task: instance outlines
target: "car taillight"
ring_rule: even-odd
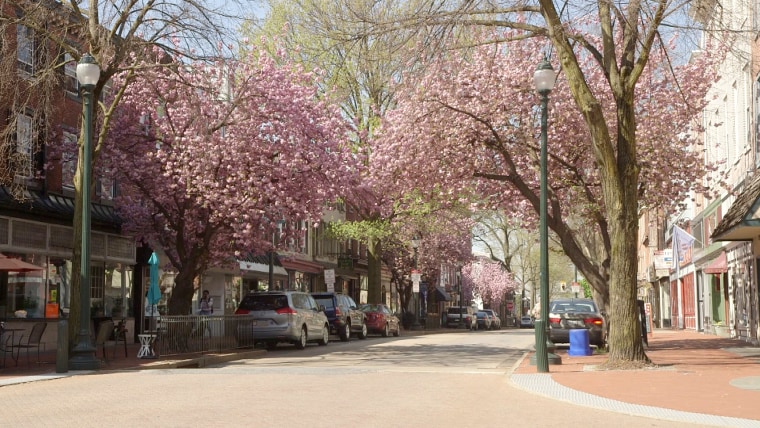
[[[338,319],[339,318],[342,316],[342,311],[336,305],[335,310],[335,315]]]
[[[237,309],[235,312],[236,315],[248,315],[249,313],[249,311],[241,309]]]
[[[277,309],[275,312],[278,314],[296,314],[297,312],[292,308],[288,307],[284,307],[284,308]]]
[[[599,318],[588,318],[584,319],[584,321],[585,324],[592,324],[596,326],[602,326],[603,324],[603,319]]]
[[[561,319],[558,317],[549,317],[549,323],[552,324],[559,324]]]

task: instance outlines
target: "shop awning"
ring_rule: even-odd
[[[735,199],[733,203],[715,228],[711,236],[714,241],[751,241],[760,234],[760,174],[756,174]]]
[[[292,258],[284,259],[286,258],[281,258],[281,262],[283,267],[288,270],[292,270],[305,273],[320,274],[325,268],[320,264],[298,259]]]
[[[727,261],[727,257],[725,251],[721,251],[718,257],[717,257],[704,268],[704,273],[713,274],[720,274],[728,272]]]
[[[450,301],[451,299],[450,294],[446,291],[444,287],[436,286],[436,298],[438,302],[445,301]]]
[[[244,261],[238,260],[241,273],[245,274],[247,272],[253,272],[257,273],[268,274],[269,270],[269,265],[260,263]],[[287,271],[281,266],[273,265],[273,274],[280,276],[288,276]]]

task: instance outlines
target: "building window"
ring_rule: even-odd
[[[32,139],[32,117],[25,114],[18,114],[16,121],[16,155],[15,157],[16,175],[20,177],[32,177],[32,159],[34,143]]]
[[[71,54],[67,53],[64,56],[64,87],[67,92],[68,93],[77,97],[79,93],[79,84],[76,75],[76,70],[77,62]]]
[[[61,163],[62,167],[62,187],[71,189],[74,188],[74,178],[77,166],[78,152],[77,148],[78,138],[76,134],[64,131],[63,136],[63,146]]]
[[[754,125],[755,123],[755,143],[756,147],[755,152],[755,163],[756,167],[760,167],[760,74],[755,82],[755,100],[754,98],[755,116],[756,114]]]
[[[115,195],[114,181],[110,178],[106,177],[98,177],[96,183],[96,196],[102,199],[108,200],[112,200]]]
[[[17,25],[17,61],[18,69],[30,75],[34,73],[34,54],[35,50],[34,41],[34,30],[22,25]]]

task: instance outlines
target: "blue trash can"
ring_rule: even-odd
[[[593,354],[589,344],[589,333],[587,329],[572,329],[569,333],[570,348],[567,355],[574,356],[589,356]]]

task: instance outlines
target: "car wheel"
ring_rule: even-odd
[[[362,340],[366,339],[368,335],[368,331],[366,323],[362,323],[362,328],[358,336],[359,339]]]
[[[301,333],[298,339],[295,343],[296,348],[299,349],[305,349],[307,342],[308,338],[307,337],[307,332],[305,327],[302,327],[301,332]]]
[[[384,328],[382,332],[382,336],[384,337],[388,337],[390,333],[389,326],[388,324],[385,324]]]
[[[396,329],[393,334],[394,337],[398,337],[400,336],[401,326],[402,325],[398,324]]]
[[[326,346],[329,342],[329,328],[327,325],[323,326],[322,337],[318,343],[321,346]]]
[[[351,329],[350,323],[346,323],[343,328],[339,333],[340,340],[345,342],[349,341],[350,337]]]

